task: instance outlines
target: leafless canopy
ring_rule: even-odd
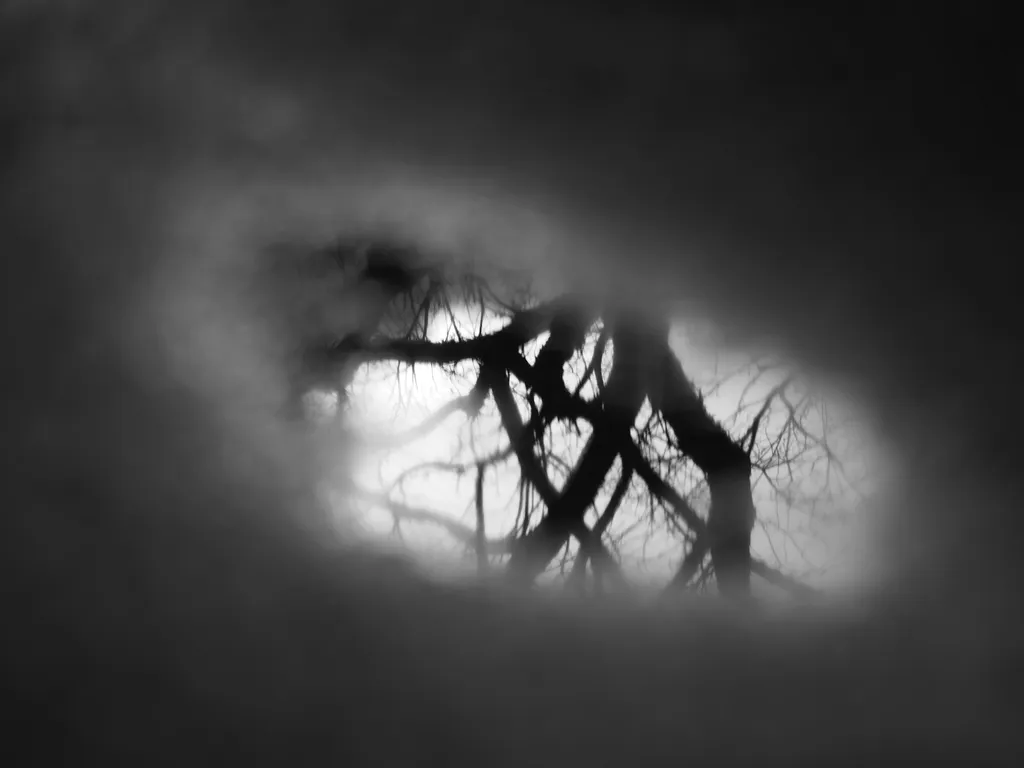
[[[432,523],[475,554],[481,574],[501,564],[509,581],[526,586],[553,567],[577,588],[626,586],[621,543],[639,528],[660,529],[677,548],[669,589],[703,587],[713,575],[723,594],[748,595],[753,574],[796,595],[812,595],[813,589],[785,572],[775,544],[780,538],[799,549],[801,537],[789,517],[795,509],[824,516],[824,500],[839,482],[852,487],[842,462],[828,442],[830,423],[823,402],[801,390],[791,374],[774,360],[753,361],[741,371],[719,377],[702,391],[688,375],[670,343],[670,320],[626,315],[569,294],[539,301],[526,278],[511,273],[486,275],[481,268],[456,274],[414,250],[350,241],[289,258],[287,265],[321,281],[333,270],[348,275],[337,301],[361,301],[360,322],[340,335],[321,335],[303,346],[300,392],[312,384],[338,392],[344,403],[359,371],[374,369],[393,381],[400,401],[403,371],[414,378],[426,367],[442,374],[454,396],[409,429],[363,437],[368,450],[397,448],[428,435],[458,412],[464,414],[471,447],[468,458],[418,462],[376,491],[349,479],[354,497],[389,513],[400,536],[402,523]],[[402,491],[409,478],[431,471],[473,476],[473,526],[452,515],[409,503]],[[514,463],[518,465],[514,520],[498,538],[487,536],[486,476]],[[731,417],[716,420],[705,403],[716,392],[743,384]],[[496,429],[493,449],[479,450],[474,439],[487,413]],[[758,529],[777,563],[752,556],[752,536]]]

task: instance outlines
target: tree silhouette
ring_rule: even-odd
[[[729,425],[711,416],[704,397],[729,381],[723,376],[703,392],[687,375],[671,344],[671,319],[640,316],[569,293],[540,300],[528,276],[477,266],[454,270],[450,261],[414,249],[355,239],[286,254],[274,271],[322,282],[332,275],[346,276],[332,301],[358,303],[358,319],[339,334],[303,335],[296,398],[316,387],[337,393],[343,404],[359,370],[378,369],[395,384],[407,370],[417,386],[417,372],[427,367],[445,377],[455,396],[408,430],[362,436],[362,445],[369,451],[395,449],[428,435],[457,413],[465,414],[470,443],[486,410],[500,426],[493,451],[471,446],[468,460],[426,461],[405,469],[388,487],[373,491],[348,477],[344,487],[359,500],[388,511],[400,536],[403,523],[431,523],[475,553],[481,574],[501,562],[505,578],[517,585],[530,585],[556,561],[568,584],[582,589],[591,574],[594,585],[613,587],[626,584],[611,528],[630,499],[635,523],[658,521],[684,549],[668,588],[704,587],[713,575],[721,593],[738,598],[749,594],[752,573],[796,594],[809,595],[811,588],[751,555],[752,532],[759,521],[752,490],[760,484],[788,509],[819,506],[837,478],[853,486],[830,444],[826,405],[798,388],[795,378],[774,360],[753,361]],[[474,526],[445,513],[407,504],[399,492],[410,475],[437,470],[474,477]],[[518,466],[515,525],[501,538],[488,538],[487,475],[514,461]],[[819,488],[806,489],[801,467],[825,477]],[[748,401],[748,394],[760,381],[761,397]]]

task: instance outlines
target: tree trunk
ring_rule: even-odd
[[[751,561],[750,554],[750,538],[755,519],[755,511],[751,491],[751,466],[747,453],[707,411],[697,392],[686,376],[678,359],[668,346],[666,328],[650,393],[652,406],[660,410],[675,435],[680,450],[700,468],[707,478],[711,497],[707,534],[709,541],[696,544],[710,549],[719,589],[728,596],[744,596],[749,594]]]

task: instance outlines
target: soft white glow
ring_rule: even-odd
[[[825,415],[810,408],[802,417],[808,430],[827,433],[834,461],[830,465],[823,453],[795,458],[792,467],[754,476],[754,498],[759,514],[752,545],[755,557],[813,584],[845,582],[857,571],[855,528],[839,512],[858,509],[869,490],[868,437],[857,429],[856,409],[836,398],[829,398]],[[475,526],[475,460],[509,444],[490,401],[471,425],[463,412],[453,413],[428,434],[391,449],[364,449],[357,460],[356,481],[363,488],[382,493],[410,507],[446,516],[473,530]],[[352,387],[349,425],[369,439],[412,429],[449,402],[472,389],[476,372],[470,363],[447,372],[428,365],[410,366],[389,363],[366,366],[358,373]],[[785,368],[756,372],[748,355],[719,347],[707,333],[676,325],[670,343],[702,394],[709,412],[736,437],[745,433],[766,396],[791,372]],[[661,522],[649,520],[638,479],[607,533],[615,539],[624,570],[634,583],[664,583],[679,565],[684,543]],[[397,527],[389,512],[378,505],[364,502],[362,522],[369,533],[383,541],[397,541],[430,568],[461,571],[474,567],[475,556],[470,547],[432,522],[403,522]],[[513,456],[503,463],[486,469],[484,491],[487,538],[496,539],[512,532],[517,518],[519,469]],[[580,437],[566,429],[554,429],[553,446],[575,462],[589,433],[583,424]],[[704,515],[708,496],[694,488],[695,478],[679,476],[668,479],[682,492],[692,491],[691,502]],[[780,431],[790,415],[782,405],[765,413],[760,434]],[[616,471],[596,499],[597,510],[603,510],[612,492]],[[320,392],[314,398],[322,412],[337,407],[337,398]],[[479,331],[479,318],[468,314],[457,318],[469,335]],[[556,488],[564,482],[564,473],[554,467],[549,471]],[[555,559],[545,581],[556,578],[560,558]],[[531,359],[543,341],[538,339],[525,351]],[[811,507],[787,498],[790,494],[812,502]],[[437,467],[440,462],[463,467],[457,471]],[[587,520],[592,524],[598,514],[591,508]],[[808,388],[796,381],[794,393]],[[444,330],[431,327],[432,338]],[[495,318],[487,331],[502,324]]]

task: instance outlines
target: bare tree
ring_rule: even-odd
[[[683,549],[668,588],[704,587],[713,576],[721,592],[738,598],[749,594],[752,573],[795,594],[807,595],[811,588],[751,554],[752,535],[758,526],[774,552],[772,529],[800,548],[793,525],[781,522],[778,509],[814,511],[834,488],[836,478],[853,486],[829,441],[828,411],[822,401],[801,390],[793,375],[775,361],[761,360],[717,379],[702,391],[687,374],[670,341],[671,319],[625,315],[575,295],[540,301],[522,276],[469,270],[458,275],[410,249],[347,241],[304,255],[313,263],[350,271],[339,301],[355,296],[370,304],[358,326],[339,337],[321,336],[302,349],[306,373],[297,389],[309,388],[312,380],[340,394],[343,403],[358,371],[378,371],[390,382],[400,411],[408,396],[401,389],[404,378],[416,389],[423,369],[442,374],[453,398],[407,429],[363,437],[366,449],[386,452],[422,438],[462,412],[469,457],[415,463],[376,491],[352,482],[356,498],[389,512],[397,536],[405,523],[430,523],[474,553],[481,574],[500,563],[509,581],[528,586],[553,565],[568,583],[583,589],[590,571],[595,585],[625,586],[619,544],[635,528],[659,529]],[[474,476],[473,527],[451,515],[406,502],[402,492],[407,480],[431,471]],[[488,538],[487,474],[503,472],[514,461],[517,468],[514,521],[499,538]],[[705,399],[743,374],[747,378],[731,417],[719,421],[708,410]],[[777,517],[758,513],[755,495],[773,505]],[[484,423],[491,425],[489,450],[477,446]],[[808,477],[824,478],[810,489]]]

